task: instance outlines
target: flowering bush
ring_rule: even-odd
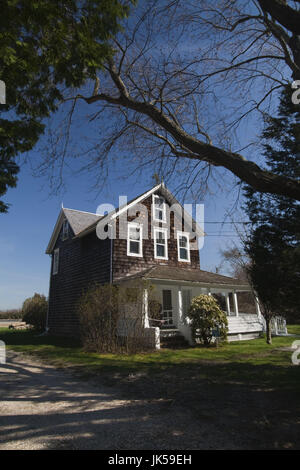
[[[192,337],[195,343],[199,341],[205,345],[209,345],[212,341],[213,337],[217,334],[218,338],[224,341],[227,339],[228,324],[226,314],[222,311],[214,297],[210,295],[204,295],[204,294],[193,298],[189,309],[187,315],[191,322]]]

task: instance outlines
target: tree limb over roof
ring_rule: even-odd
[[[202,186],[206,185],[212,168],[225,168],[241,182],[249,184],[257,191],[281,195],[300,200],[300,182],[296,179],[280,176],[267,170],[250,156],[251,160],[230,142],[233,135],[249,116],[256,112],[255,119],[269,107],[273,96],[280,88],[290,85],[291,76],[300,78],[300,38],[298,34],[300,10],[283,0],[251,2],[240,0],[219,2],[217,6],[207,0],[160,2],[153,0],[140,8],[113,42],[115,49],[114,58],[107,61],[104,71],[99,73],[91,94],[79,93],[65,99],[76,103],[82,99],[96,110],[90,120],[106,118],[112,124],[106,134],[102,131],[99,142],[93,149],[98,153],[93,163],[102,165],[113,149],[121,148],[135,151],[138,157],[137,167],[144,168],[148,163],[171,172],[183,162],[189,162],[184,173]],[[252,145],[251,140],[245,147]]]

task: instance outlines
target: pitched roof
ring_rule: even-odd
[[[107,214],[103,217],[102,222],[108,223],[130,207],[142,201],[156,192],[159,191],[171,205],[177,205],[182,207],[185,216],[185,220],[187,224],[194,225],[197,230],[197,234],[205,235],[203,229],[192,219],[191,215],[187,213],[183,207],[177,200],[170,190],[168,190],[163,182],[162,182],[138,196],[128,202],[122,206],[114,210]],[[95,229],[97,221],[87,227],[80,232],[78,236],[81,237],[86,235]]]
[[[153,266],[137,273],[114,279],[115,282],[123,281],[140,278],[152,280],[159,280],[176,281],[201,284],[201,285],[206,286],[217,285],[215,286],[239,287],[247,289],[250,288],[249,284],[237,279],[222,275],[201,270],[195,269],[191,270],[182,268],[167,266],[159,266]]]
[[[59,215],[46,251],[49,255],[53,250],[64,220],[66,217],[75,235],[75,236],[82,237],[92,232],[96,229],[97,223],[102,219],[104,223],[108,223],[128,208],[142,201],[158,190],[172,206],[177,204],[182,207],[175,197],[166,187],[163,182],[129,201],[129,202],[105,215],[102,215],[71,209],[62,208]],[[183,208],[186,223],[192,226],[194,223],[198,234],[205,235],[204,231],[199,226]]]
[[[80,211],[72,209],[62,208],[59,214],[58,218],[48,245],[46,251],[47,255],[52,252],[61,229],[63,223],[65,219],[67,219],[76,237],[81,231],[98,221],[102,218],[102,216],[92,213]]]
[[[63,210],[66,217],[69,223],[72,228],[75,235],[79,234],[81,232],[88,227],[97,222],[103,217],[99,215],[92,213],[84,212],[72,209],[66,209],[64,208]]]
[[[128,210],[128,207],[134,205],[143,200],[159,189],[163,186],[163,183],[161,183],[151,189],[146,191],[140,195],[127,202],[128,203],[121,206],[110,212],[103,217],[103,221],[108,222],[113,218],[119,215],[121,211],[125,210],[127,208]],[[85,235],[94,230],[97,224],[97,222],[96,222],[85,228],[79,235],[80,237]]]

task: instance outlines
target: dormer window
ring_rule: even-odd
[[[141,257],[143,256],[142,251],[142,227],[140,224],[134,223],[129,223],[128,226],[127,248],[127,255],[130,256],[134,256]]]
[[[68,239],[69,235],[69,225],[67,220],[65,219],[63,223],[62,238],[62,240],[64,240]]]
[[[184,232],[178,232],[177,235],[178,258],[179,261],[188,262],[190,262],[190,255],[189,238],[189,234]]]
[[[165,199],[162,197],[158,195],[153,195],[152,209],[153,211],[153,219],[156,221],[162,222],[166,222],[166,206]]]
[[[163,259],[167,260],[168,259],[168,255],[167,234],[167,229],[161,228],[154,228],[154,254],[156,259]]]

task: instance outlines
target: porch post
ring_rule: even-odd
[[[181,324],[183,323],[183,311],[182,294],[182,288],[180,285],[178,288],[178,323]]]
[[[261,319],[262,314],[261,313],[258,297],[255,293],[254,296],[255,303],[256,313],[259,319],[260,317]]]
[[[144,321],[144,327],[147,328],[149,327],[149,323],[148,308],[148,289],[144,289],[143,296],[143,303]]]
[[[278,328],[277,317],[276,317],[272,320],[274,320],[274,333],[277,337],[278,333]]]
[[[226,307],[227,315],[230,316],[230,303],[229,294],[227,293],[225,293],[226,305]]]
[[[235,316],[239,317],[237,316],[239,316],[238,305],[237,294],[234,290],[233,295],[234,310]]]

